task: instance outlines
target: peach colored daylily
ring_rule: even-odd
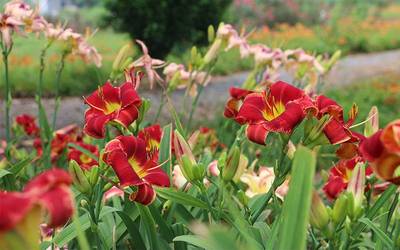
[[[248,188],[245,193],[250,198],[256,195],[267,193],[272,186],[275,176],[273,168],[269,167],[260,167],[257,174],[253,171],[248,171],[241,176],[240,179],[242,182],[248,185]],[[275,192],[275,194],[278,198],[283,199],[286,194],[288,190],[288,181],[285,181]]]
[[[191,88],[188,91],[189,95],[193,97],[197,95],[197,85],[200,84],[207,86],[211,79],[209,75],[208,77],[206,72],[198,71],[191,71],[193,72],[186,71],[184,65],[173,63],[169,63],[164,69],[163,73],[166,77],[166,81],[169,82],[173,79],[177,79],[177,89],[183,89],[189,87]]]
[[[23,25],[23,23],[17,19],[9,15],[0,13],[0,25],[1,39],[4,44],[6,48],[10,48],[12,43],[12,34],[14,31],[17,32],[19,31],[19,26]]]
[[[156,71],[155,69],[164,66],[165,62],[159,59],[155,59],[150,56],[149,53],[148,49],[144,42],[140,40],[136,40],[136,42],[140,45],[143,55],[138,59],[132,63],[129,67],[142,68],[144,68],[145,71],[149,81],[150,87],[152,89],[155,81],[159,82],[163,82],[163,80]],[[140,86],[136,86],[137,89]]]

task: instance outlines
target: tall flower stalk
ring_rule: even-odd
[[[59,94],[60,90],[60,85],[61,77],[65,64],[65,60],[67,56],[69,53],[66,51],[64,51],[61,56],[57,70],[56,74],[55,87],[55,100],[53,117],[52,124],[52,129],[55,130],[57,117],[58,112],[60,104],[60,98]]]
[[[9,70],[8,57],[12,49],[12,45],[8,47],[4,43],[4,41],[1,42],[2,53],[2,57],[4,65],[4,70],[5,90],[5,125],[6,133],[7,147],[9,147],[9,144],[11,140],[11,135],[10,116],[10,110],[12,102],[11,91],[11,87],[9,79]]]

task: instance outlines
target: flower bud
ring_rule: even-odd
[[[347,209],[348,198],[346,193],[342,193],[335,201],[332,213],[332,219],[335,225],[338,225],[342,223],[346,217],[347,213],[346,211]]]
[[[76,161],[72,160],[69,163],[69,172],[71,176],[73,179],[73,181],[78,190],[83,193],[87,193],[91,192],[91,186],[85,174],[82,169]]]
[[[208,39],[209,43],[213,42],[215,38],[215,30],[213,26],[214,25],[209,25],[208,28],[207,32],[208,36]]]
[[[103,192],[105,192],[109,190],[114,186],[113,183],[106,183],[103,188]]]
[[[89,182],[91,186],[95,186],[97,184],[99,176],[99,167],[95,166],[93,167],[92,167],[90,171]]]
[[[238,169],[240,161],[240,149],[239,147],[235,145],[230,150],[227,157],[225,167],[223,168],[222,175],[223,180],[228,181],[232,180],[236,173]]]
[[[354,169],[353,172],[352,176],[347,188],[348,195],[349,199],[348,206],[348,212],[351,219],[356,219],[361,215],[362,209],[362,203],[364,198],[365,182],[365,173],[364,164],[362,163],[357,163],[357,164]]]
[[[327,125],[331,118],[329,115],[325,115],[316,123],[311,122],[314,119],[310,119],[307,121],[305,126],[306,140],[304,143],[309,147],[314,147],[318,145],[330,144],[328,140],[323,132],[324,129],[326,125]]]
[[[332,68],[340,58],[341,56],[341,50],[337,50],[332,56],[325,67],[326,72],[330,71]]]
[[[240,155],[239,164],[236,172],[233,178],[231,179],[235,182],[238,182],[245,171],[248,165],[249,161],[247,157],[245,155],[241,154]]]
[[[194,166],[198,166],[190,147],[182,135],[176,130],[175,132],[174,141],[174,149],[176,158],[178,162],[178,164],[184,177],[190,182],[194,180],[193,170]]]
[[[327,226],[329,222],[329,215],[327,210],[324,204],[319,196],[317,192],[314,191],[313,194],[311,208],[310,219],[310,223],[312,226],[321,230]]]
[[[286,153],[289,159],[293,159],[295,151],[296,151],[296,147],[291,140],[289,140],[287,146],[287,153]]]
[[[209,49],[204,57],[204,64],[206,65],[208,64],[216,58],[219,52],[222,45],[222,39],[218,38],[217,37]]]
[[[244,192],[241,190],[240,189],[237,193],[237,197],[240,202],[245,206],[247,206],[249,201],[249,199],[245,193],[246,192]]]
[[[131,45],[129,44],[127,44],[121,48],[118,53],[113,63],[112,68],[113,71],[119,72],[123,70],[122,65],[124,63],[131,53]]]
[[[367,122],[365,123],[364,134],[367,137],[371,136],[373,134],[379,130],[379,115],[378,108],[375,106],[373,106],[370,111],[367,118]]]
[[[204,178],[206,174],[206,169],[203,164],[195,164],[197,165],[193,165],[191,171],[193,175],[192,179],[196,181],[202,181]]]

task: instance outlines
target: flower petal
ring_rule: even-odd
[[[70,191],[66,185],[62,185],[57,187],[56,187],[49,191],[43,194],[39,199],[40,204],[46,208],[50,215],[50,219],[49,226],[52,227],[57,227],[62,226],[68,222],[73,213],[73,199],[72,195]]]
[[[26,215],[32,208],[33,204],[33,200],[28,196],[22,193],[1,191],[0,194],[0,212],[1,216],[0,217],[0,233],[13,229]]]
[[[132,105],[126,107],[122,109],[118,112],[113,120],[116,121],[125,127],[127,127],[131,124],[137,119],[139,114],[138,111],[137,106],[136,106],[132,104]]]
[[[156,198],[156,194],[154,190],[150,184],[146,183],[143,184],[138,186],[138,190],[130,195],[129,199],[140,203],[144,205],[148,205],[152,203],[155,199]]]
[[[105,134],[105,127],[106,123],[110,121],[112,117],[111,115],[105,115],[94,109],[88,109],[85,113],[85,120],[84,131],[86,134],[95,138],[104,138]]]
[[[267,138],[269,131],[264,127],[263,123],[258,123],[260,124],[250,124],[247,128],[246,132],[248,139],[256,143],[261,145],[265,145],[265,142]]]

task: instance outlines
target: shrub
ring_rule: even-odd
[[[109,12],[105,19],[110,24],[118,30],[128,32],[132,38],[143,40],[150,45],[149,49],[155,57],[164,57],[175,45],[183,45],[190,42],[201,43],[206,40],[206,33],[204,32],[210,24],[217,25],[221,20],[226,8],[231,2],[231,0],[137,0],[133,1],[127,0],[116,1],[110,0],[106,0],[105,5]]]

